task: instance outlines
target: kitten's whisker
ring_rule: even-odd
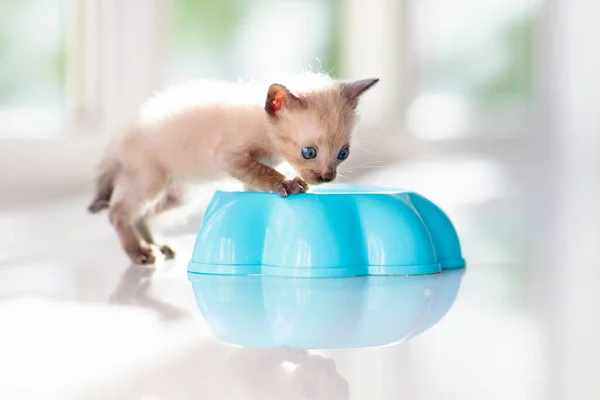
[[[381,165],[377,166],[378,165],[375,165],[371,166],[364,166],[360,168],[368,168],[372,169],[377,168],[383,168],[387,167],[385,165]]]
[[[382,162],[373,162],[371,163],[367,163],[359,165],[353,165],[352,168],[356,168],[373,167],[384,167],[388,165],[390,165],[389,164]]]

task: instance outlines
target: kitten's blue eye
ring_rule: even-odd
[[[350,150],[349,148],[345,147],[346,148],[342,148],[338,154],[338,157],[336,157],[340,160],[344,160],[348,158]]]
[[[311,147],[306,147],[302,148],[302,156],[306,159],[311,159],[315,158],[317,154],[317,150],[315,148]]]

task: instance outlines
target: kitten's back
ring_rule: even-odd
[[[172,86],[161,92],[157,92],[140,106],[139,123],[151,123],[179,113],[194,109],[217,107],[256,107],[263,108],[269,86],[273,83],[279,83],[284,85],[293,93],[305,93],[328,88],[332,85],[333,81],[328,75],[307,72],[302,74],[286,75],[267,81],[230,82],[215,80],[199,79]]]

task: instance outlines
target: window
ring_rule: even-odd
[[[239,79],[260,79],[273,73],[310,68],[336,74],[338,33],[337,26],[337,9],[339,0],[223,0],[217,1],[175,0],[171,29],[168,45],[168,55],[164,69],[163,84],[168,84],[199,77],[234,80]]]
[[[536,0],[410,0],[408,22],[411,65],[409,73],[413,78],[414,86],[409,88],[411,97],[407,111],[407,125],[410,132],[422,139],[452,139],[460,136],[507,135],[513,134],[525,121],[533,102],[532,85],[534,70],[534,35],[540,7]]]
[[[57,132],[63,120],[65,107],[66,55],[65,24],[68,0],[3,0],[0,4],[0,136],[18,136],[48,132]]]

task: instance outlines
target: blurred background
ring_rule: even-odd
[[[380,84],[366,95],[360,109],[363,119],[357,133],[355,150],[343,173],[345,181],[398,185],[423,192],[454,211],[470,263],[488,266],[490,272],[480,278],[494,287],[498,307],[518,309],[523,321],[531,321],[544,335],[533,334],[528,324],[512,353],[498,354],[495,362],[509,370],[515,363],[545,382],[547,390],[524,398],[593,398],[600,390],[592,375],[598,354],[597,287],[600,282],[597,244],[600,239],[597,208],[599,163],[600,48],[592,40],[600,34],[600,4],[585,0],[50,0],[0,0],[0,206],[4,209],[90,193],[94,170],[109,137],[122,131],[145,96],[170,84],[197,77],[227,79],[267,79],[271,74],[312,69],[343,78],[380,77]],[[26,228],[0,213],[0,234],[4,243],[31,239],[35,221]],[[537,346],[548,351],[539,357]]]
[[[142,100],[154,91],[184,80],[200,77],[226,79],[266,79],[274,73],[312,69],[343,78],[380,77],[383,83],[363,103],[365,141],[357,139],[364,151],[376,151],[375,159],[393,162],[427,152],[481,152],[514,157],[540,133],[534,129],[539,103],[545,41],[540,39],[544,29],[545,2],[529,0],[454,0],[400,1],[378,0],[368,3],[356,0],[229,0],[217,1],[187,0],[3,0],[0,16],[0,137],[5,143],[1,166],[14,172],[0,177],[0,184],[15,190],[28,190],[27,186],[79,185],[89,180],[90,165],[97,161],[101,140],[120,131],[131,118]]]

